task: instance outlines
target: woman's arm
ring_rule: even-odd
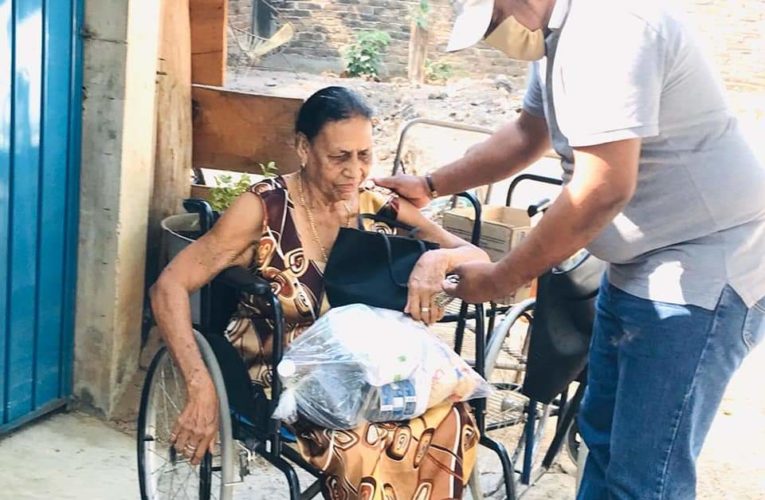
[[[427,218],[416,208],[406,200],[400,198],[398,220],[408,225],[419,228],[418,238],[438,243],[441,249],[425,252],[418,261],[410,276],[408,302],[405,311],[415,319],[431,324],[439,320],[444,314],[443,309],[437,306],[433,300],[434,296],[442,290],[442,284],[444,277],[458,266],[467,262],[489,262],[489,258],[486,252],[450,233]]]
[[[152,309],[161,334],[181,372],[187,388],[188,401],[175,426],[171,438],[175,441],[177,450],[189,457],[194,463],[198,463],[211,443],[217,430],[217,398],[212,381],[202,359],[193,335],[189,295],[199,289],[226,268],[246,263],[262,231],[263,213],[262,200],[247,192],[236,200],[209,232],[183,250],[167,265],[150,291]]]

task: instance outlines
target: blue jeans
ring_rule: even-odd
[[[590,451],[586,464],[578,496],[579,500],[631,499],[682,500],[695,498],[696,461],[728,383],[746,355],[765,335],[765,298],[749,309],[731,287],[725,287],[714,310],[656,302],[635,297],[603,281],[600,291],[589,359],[588,382],[579,417],[580,432]]]

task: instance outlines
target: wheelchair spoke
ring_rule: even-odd
[[[170,364],[173,374],[173,378],[175,382],[176,392],[178,395],[182,394],[181,389],[179,385],[179,377],[175,367],[174,363]]]
[[[181,412],[180,410],[173,400],[169,394],[166,389],[165,384],[164,371],[163,374],[161,388],[162,392],[164,393],[166,397],[166,401],[169,401],[177,413],[179,416]]]
[[[183,481],[184,486],[188,485],[188,481],[192,475],[192,474],[196,474],[196,472],[195,467],[194,467],[189,464],[187,473],[186,474]],[[183,491],[185,499],[186,498],[190,498],[188,494],[187,488],[184,487],[183,489],[178,491]]]
[[[162,408],[163,406],[162,416],[164,423],[165,432],[168,437],[171,432],[170,425],[168,419],[168,413],[167,402],[166,398],[162,398]],[[164,388],[165,384],[165,372],[164,367],[160,371],[160,383],[159,385],[162,392],[166,394],[166,392]]]

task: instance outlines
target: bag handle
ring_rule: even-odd
[[[403,288],[408,288],[408,282],[403,284],[398,282],[393,272],[393,257],[392,248],[388,236],[382,233],[376,233],[383,239],[385,246],[387,255],[388,263],[388,268],[391,279],[398,287]],[[427,248],[425,244],[422,240],[414,240],[419,244],[421,252],[420,251],[420,256],[426,252],[427,252]]]
[[[359,220],[358,223],[359,227],[363,229],[363,219],[367,219],[376,222],[381,222],[395,229],[400,229],[407,232],[407,235],[412,238],[415,238],[420,229],[409,225],[388,217],[376,214],[366,213],[362,213],[358,215]]]

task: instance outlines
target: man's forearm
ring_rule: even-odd
[[[536,226],[522,243],[498,263],[499,271],[506,279],[508,289],[501,292],[509,292],[543,273],[590,243],[623,208],[633,196],[637,183],[638,160],[641,142],[638,138],[575,150],[577,169],[571,182],[567,185]]]
[[[433,184],[440,195],[454,194],[468,189],[493,183],[509,177],[522,170],[541,157],[549,146],[548,132],[544,119],[523,112],[517,120],[502,127],[487,140],[471,148],[465,156],[439,169],[432,174]]]
[[[619,212],[623,204],[615,201],[609,204],[580,206],[571,199],[570,193],[564,191],[523,242],[498,263],[499,274],[503,277],[498,284],[504,288],[497,293],[505,294],[510,293],[521,286],[544,273],[552,267],[566,259],[582,248],[588,245]]]

